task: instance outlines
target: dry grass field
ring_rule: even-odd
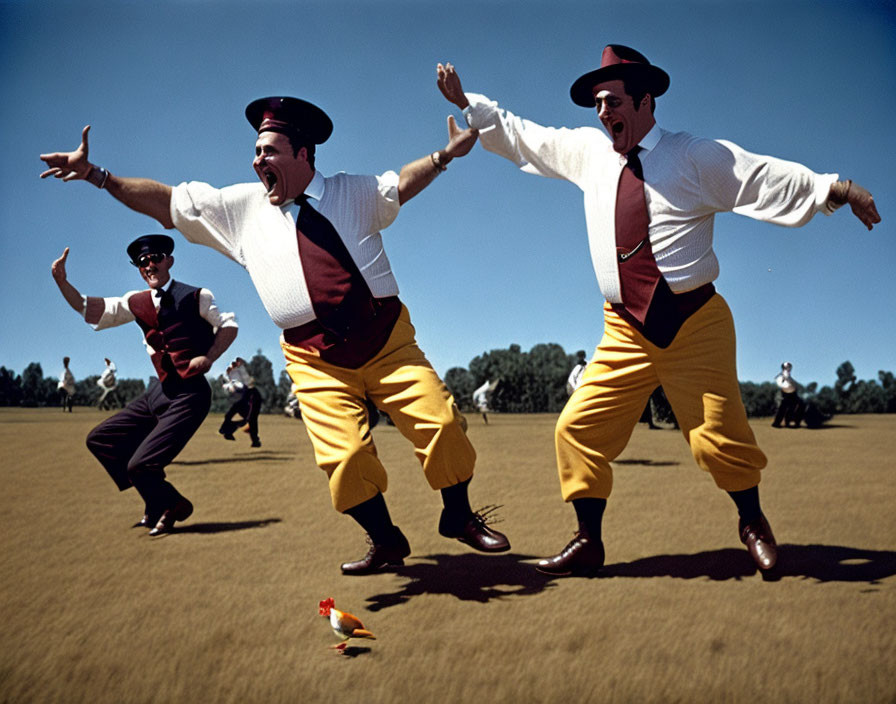
[[[173,481],[196,505],[196,513],[173,534],[154,538],[131,526],[143,509],[134,492],[119,493],[83,445],[86,432],[106,414],[87,409],[0,409],[2,448],[2,629],[0,633],[0,702],[215,702],[265,703],[316,702],[896,702],[896,416],[842,416],[824,430],[775,430],[762,420],[754,428],[770,460],[762,485],[763,503],[782,548],[778,578],[763,580],[737,539],[734,504],[694,465],[680,433],[639,428],[615,466],[617,483],[605,517],[606,570],[600,579],[549,579],[532,570],[531,559],[556,552],[572,535],[575,514],[560,499],[553,458],[553,415],[492,416],[490,426],[471,414],[469,433],[480,455],[471,490],[474,505],[497,503],[514,550],[502,555],[480,555],[436,534],[440,498],[427,487],[410,447],[392,426],[373,431],[392,482],[388,495],[393,516],[408,537],[414,551],[405,566],[385,575],[342,577],[339,562],[361,556],[367,548],[353,521],[334,512],[301,423],[284,417],[261,417],[262,448],[253,451],[243,433],[231,444],[216,435],[221,416],[211,416],[169,472]],[[327,596],[362,619],[378,640],[356,643],[342,656],[327,647],[337,642],[316,606]]]

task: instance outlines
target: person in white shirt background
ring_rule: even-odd
[[[780,428],[783,422],[786,427],[798,428],[801,422],[804,408],[803,402],[799,396],[796,382],[791,375],[792,365],[788,360],[781,364],[781,370],[774,379],[781,393],[781,400],[775,418],[772,423],[773,427]]]
[[[102,410],[107,396],[117,388],[117,382],[116,375],[117,369],[114,363],[108,358],[104,358],[106,366],[97,381],[97,384],[102,391],[101,395],[97,403],[97,408]]]
[[[63,369],[60,375],[57,387],[60,394],[60,398],[63,412],[67,411],[72,413],[73,399],[75,391],[75,379],[69,367],[70,362],[70,358],[67,356],[63,358]]]
[[[582,377],[587,366],[588,361],[584,350],[577,351],[577,361],[575,365],[572,369],[568,377],[566,386],[567,394],[571,396],[581,383]]]
[[[510,160],[526,173],[569,180],[583,190],[587,231],[594,269],[604,298],[604,335],[578,389],[571,396],[558,421],[555,436],[562,495],[575,509],[579,527],[572,540],[556,555],[539,561],[537,570],[553,575],[592,575],[603,566],[602,516],[614,481],[610,462],[624,449],[653,389],[662,385],[696,461],[734,501],[739,514],[739,535],[760,571],[772,569],[777,561],[776,542],[759,503],[758,483],[767,458],[757,446],[740,397],[735,361],[734,327],[730,311],[712,284],[720,272],[712,244],[714,214],[727,211],[786,226],[803,226],[818,212],[829,214],[846,203],[869,231],[880,219],[869,191],[835,174],[817,174],[799,164],[753,154],[732,143],[665,131],[654,120],[656,101],[671,85],[668,74],[634,49],[616,44],[604,47],[600,67],[577,78],[569,92],[574,104],[594,110],[606,133],[594,127],[551,128],[523,119],[482,94],[464,93],[457,70],[450,63],[436,65],[437,84],[444,97],[462,111],[470,127],[479,130],[482,147]]]
[[[235,440],[233,433],[236,429],[245,425],[250,437],[252,447],[261,447],[258,431],[258,419],[261,409],[262,397],[255,385],[255,380],[248,371],[245,360],[238,356],[226,369],[226,377],[222,382],[222,387],[231,395],[232,403],[225,415],[221,426],[218,431],[226,440]],[[242,418],[238,422],[232,419],[237,415]]]

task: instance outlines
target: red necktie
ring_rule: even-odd
[[[370,312],[371,295],[367,285],[341,238],[328,219],[319,213],[302,197],[296,224],[299,253],[313,309],[318,322],[340,340],[346,338],[354,320]]]
[[[628,161],[621,174],[617,194],[615,217],[617,256],[623,307],[643,326],[655,291],[661,276],[652,253],[648,232],[649,219],[644,192],[643,172],[637,153],[641,147],[636,147],[626,155]]]
[[[312,207],[304,196],[296,201],[301,206],[296,221],[298,248],[304,275],[316,320],[301,326],[284,330],[284,337],[290,344],[319,350],[321,358],[328,362],[349,368],[357,368],[373,357],[385,344],[401,311],[401,304],[397,296],[374,298],[367,283],[340,236],[328,219]]]

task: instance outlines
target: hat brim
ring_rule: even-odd
[[[136,239],[127,247],[126,251],[132,261],[136,261],[141,254],[148,253],[161,253],[170,256],[174,249],[175,244],[174,240],[170,236],[162,234],[152,234],[141,236]]]
[[[593,90],[594,86],[602,82],[632,78],[643,81],[649,94],[655,98],[665,93],[669,86],[670,79],[667,73],[658,67],[651,64],[625,63],[620,63],[593,70],[579,77],[572,85],[570,89],[570,95],[573,102],[582,107],[591,108],[595,106]]]
[[[333,129],[333,123],[326,113],[313,103],[297,98],[289,98],[269,97],[255,100],[246,107],[245,114],[249,122],[257,132],[261,126],[266,112],[273,110],[282,112],[287,114],[290,127],[302,136],[315,144],[322,144],[331,136]]]

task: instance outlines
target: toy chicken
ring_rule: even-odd
[[[376,639],[373,633],[365,629],[361,621],[352,614],[336,609],[332,597],[319,602],[319,615],[329,618],[330,624],[334,632],[342,641],[337,645],[329,646],[343,653],[346,648],[348,640],[352,638],[359,638]]]

